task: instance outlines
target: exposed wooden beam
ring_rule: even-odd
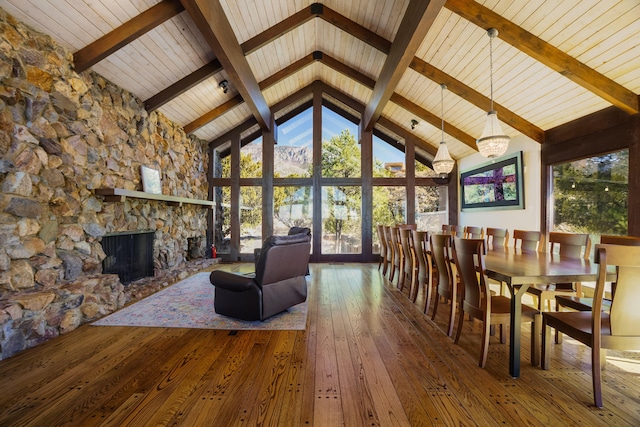
[[[184,131],[187,133],[195,132],[194,131],[219,117],[234,107],[244,102],[241,96],[236,96],[223,104],[213,109],[184,127]],[[312,63],[316,60],[317,53],[315,52],[304,57],[259,83],[260,90],[263,90],[271,86],[284,79]]]
[[[375,80],[356,70],[342,62],[337,60],[329,55],[322,53],[321,62],[336,71],[350,78],[371,89],[373,89],[375,85]]]
[[[406,70],[437,16],[444,5],[445,0],[411,0],[406,10],[395,38],[375,85],[371,99],[367,105],[363,119],[363,128],[370,131],[379,117],[385,105],[390,98],[403,74]]]
[[[185,133],[189,134],[200,128],[234,107],[243,103],[243,99],[241,95],[236,95],[236,96],[227,101],[190,123],[185,126],[184,129]]]
[[[299,102],[305,101],[303,105],[307,105],[305,109],[313,105],[313,94],[316,87],[320,81],[314,81],[309,85],[288,96],[288,97],[280,101],[273,106],[274,112],[278,112],[292,104]],[[279,125],[286,121],[286,117],[288,116],[289,112],[277,118],[277,123]],[[307,100],[311,100],[311,104],[307,104]],[[301,107],[299,105],[296,109]]]
[[[317,16],[322,10],[322,4],[315,3],[297,12],[259,34],[241,44],[242,51],[247,55],[255,51],[269,43],[277,39],[286,33],[300,26]]]
[[[436,128],[440,128],[442,123],[442,119],[436,115],[430,112],[418,105],[394,92],[389,100],[395,103],[429,123]],[[476,140],[475,138],[451,124],[445,121],[444,126],[444,131],[448,134],[467,145],[471,148],[477,151]]]
[[[218,60],[214,60],[174,83],[155,95],[144,101],[145,106],[148,111],[151,111],[156,109],[215,74],[222,71],[222,66]]]
[[[498,37],[574,82],[630,114],[635,114],[640,112],[638,95],[589,67],[564,52],[502,17],[488,8],[474,1],[460,0],[447,0],[446,5],[448,9],[484,29],[497,28],[499,33]]]
[[[260,90],[264,90],[270,87],[288,77],[301,70],[315,61],[317,53],[314,52],[306,56],[291,64],[267,78],[259,83]]]
[[[209,140],[209,145],[211,148],[215,148],[227,142],[232,139],[238,138],[241,133],[249,129],[257,124],[257,120],[252,117],[225,133],[210,141]]]
[[[490,107],[490,99],[456,79],[438,69],[417,57],[414,57],[410,65],[413,70],[439,84],[446,84],[449,90],[477,107],[482,109],[488,111]],[[545,139],[545,135],[543,130],[504,107],[494,101],[494,108],[498,113],[500,120],[537,142],[543,143]],[[474,150],[476,148],[474,143]]]
[[[440,129],[441,123],[441,118],[409,100],[399,94],[394,92],[389,100],[395,103],[436,127]],[[321,62],[348,77],[370,88],[374,87],[375,81],[356,70],[333,58],[323,53]],[[477,151],[475,138],[451,124],[445,121],[445,132],[455,138]]]
[[[437,150],[437,148],[413,134],[409,132],[402,126],[398,124],[383,116],[381,116],[377,122],[381,126],[396,134],[406,140],[412,138],[417,144],[422,149],[430,154],[435,157]]]
[[[381,116],[378,121],[379,125],[385,128],[404,139],[413,138],[418,144],[418,146],[430,154],[435,156],[437,149],[427,142],[409,132],[401,126],[393,122],[385,117]],[[319,81],[318,83],[322,92],[327,94],[340,102],[357,111],[365,112],[364,111],[366,107],[355,100],[348,95],[333,87]]]
[[[181,0],[185,8],[210,46],[227,73],[230,80],[237,89],[261,127],[265,130],[270,130],[271,118],[272,114],[261,91],[258,83],[236,38],[219,0]]]
[[[366,106],[362,104],[348,95],[341,91],[321,81],[316,81],[322,92],[333,98],[354,110],[360,112],[361,114],[364,113]]]
[[[122,25],[81,49],[74,53],[74,65],[75,71],[79,73],[87,69],[137,38],[176,15],[185,10],[179,0],[163,0]]]
[[[388,40],[365,27],[349,19],[324,5],[322,13],[317,16],[331,24],[377,49],[386,54],[390,52],[392,43]],[[399,32],[402,31],[402,24],[401,24]],[[411,7],[410,5],[407,10]]]

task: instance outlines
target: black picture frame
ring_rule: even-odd
[[[461,199],[461,210],[474,209],[496,210],[501,209],[524,209],[524,186],[523,163],[523,153],[521,151],[485,164],[478,167],[461,173],[460,177]]]

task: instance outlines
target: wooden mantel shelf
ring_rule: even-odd
[[[150,193],[139,191],[116,188],[100,188],[95,190],[95,194],[98,195],[104,196],[104,200],[108,202],[121,202],[125,201],[127,197],[142,199],[163,201],[172,206],[180,206],[183,204],[189,204],[202,205],[210,207],[214,206],[215,202],[206,200],[195,199]]]

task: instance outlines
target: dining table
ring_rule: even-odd
[[[522,298],[531,284],[543,284],[577,282],[595,282],[597,278],[598,264],[588,259],[581,259],[561,257],[557,254],[543,253],[532,251],[525,251],[511,247],[500,247],[487,251],[485,258],[485,273],[487,277],[506,284],[511,293],[510,341],[509,358],[509,373],[514,378],[520,377],[521,312],[521,306]],[[615,280],[615,271],[610,271],[607,280]]]

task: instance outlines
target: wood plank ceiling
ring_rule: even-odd
[[[510,0],[350,0],[327,0],[321,4],[306,0],[0,0],[0,7],[28,25],[49,35],[74,53],[76,71],[91,69],[144,100],[148,110],[157,110],[199,138],[209,142],[251,119],[264,129],[270,129],[272,114],[283,114],[275,109],[318,80],[324,89],[361,111],[364,128],[382,127],[400,129],[413,133],[425,150],[434,154],[440,139],[440,83],[448,84],[445,100],[445,138],[452,156],[457,159],[475,153],[475,139],[481,134],[489,105],[490,79],[488,28],[497,27],[500,36],[494,42],[494,105],[506,133],[513,138],[521,134],[543,144],[546,130],[612,106],[630,114],[638,114],[640,85],[640,3],[636,0],[531,0],[523,3]],[[218,86],[223,79],[230,83],[226,94]],[[419,125],[411,131],[410,119],[418,119]]]

